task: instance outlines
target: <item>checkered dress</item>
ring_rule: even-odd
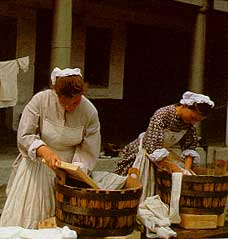
[[[179,116],[176,111],[176,105],[174,104],[158,109],[151,118],[143,139],[143,147],[149,154],[153,153],[156,149],[160,149],[164,147],[164,130],[169,130],[174,132],[178,132],[182,130],[187,130],[185,134],[179,142],[180,146],[182,150],[189,149],[195,150],[197,146],[197,136],[195,127],[193,125],[185,123]],[[117,169],[115,172],[121,175],[126,175],[129,169],[133,164],[135,160],[136,156],[138,152],[139,142],[139,138],[138,138],[131,142],[123,148],[123,158],[118,162]]]

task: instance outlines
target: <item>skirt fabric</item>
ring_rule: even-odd
[[[22,158],[17,169],[17,171],[13,176],[12,174],[9,181],[10,185],[10,188],[8,188],[8,195],[1,217],[0,222],[0,226],[20,226],[26,228],[37,229],[39,221],[50,217],[54,216],[55,212],[54,185],[54,181],[55,173],[47,166],[40,160],[33,161],[28,159]]]

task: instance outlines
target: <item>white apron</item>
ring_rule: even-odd
[[[54,183],[55,174],[49,167],[42,162],[41,157],[34,160],[24,158],[21,156],[19,161],[17,157],[17,169],[15,175],[13,171],[9,181],[8,195],[2,214],[0,221],[0,226],[20,226],[26,228],[37,228],[39,221],[54,216],[55,212]],[[75,145],[80,144],[83,136],[83,127],[71,128],[57,125],[45,119],[43,123],[43,128],[41,134],[42,139],[52,150],[56,152],[63,161],[72,162],[73,157],[75,150]]]
[[[142,148],[142,142],[143,138],[142,136],[140,140],[139,151],[132,167],[138,168],[140,172],[139,178],[143,186],[143,192],[140,200],[141,202],[145,200],[147,198],[145,197],[150,197],[154,195],[154,185],[155,187],[154,171],[153,164],[146,155],[146,150]],[[169,130],[165,130],[164,133],[164,148],[168,148],[174,145],[179,142],[186,132],[186,130],[183,130],[179,132],[174,132]]]

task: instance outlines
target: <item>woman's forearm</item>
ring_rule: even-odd
[[[186,170],[190,170],[192,166],[193,158],[191,156],[187,156],[185,159],[185,168]]]
[[[61,164],[61,160],[56,153],[51,150],[48,146],[44,145],[43,145],[38,148],[37,149],[37,156],[44,158],[45,162],[50,168],[55,169],[56,169],[56,166]]]

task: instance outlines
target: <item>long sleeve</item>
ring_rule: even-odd
[[[17,136],[18,147],[23,156],[23,157],[28,158],[35,159],[36,157],[36,148],[37,148],[41,145],[45,145],[45,144],[40,138],[40,136],[38,132],[39,128],[40,114],[40,108],[41,102],[40,94],[36,94],[26,106],[23,111],[20,121],[18,129]]]
[[[199,153],[196,151],[197,143],[197,135],[196,130],[194,126],[192,126],[187,132],[182,139],[181,138],[180,145],[182,150],[181,157],[183,161],[187,156],[191,156],[196,164],[200,163],[201,160],[200,157]]]
[[[99,158],[100,148],[101,143],[100,128],[100,124],[97,112],[94,112],[84,130],[84,135],[81,144],[76,147],[76,150],[74,155],[73,162],[82,162],[86,168],[92,170],[95,165],[95,164]]]
[[[190,149],[195,150],[195,149],[197,146],[197,135],[196,130],[194,126],[192,126],[192,128],[191,126],[183,137],[180,142],[180,145],[182,150]]]

